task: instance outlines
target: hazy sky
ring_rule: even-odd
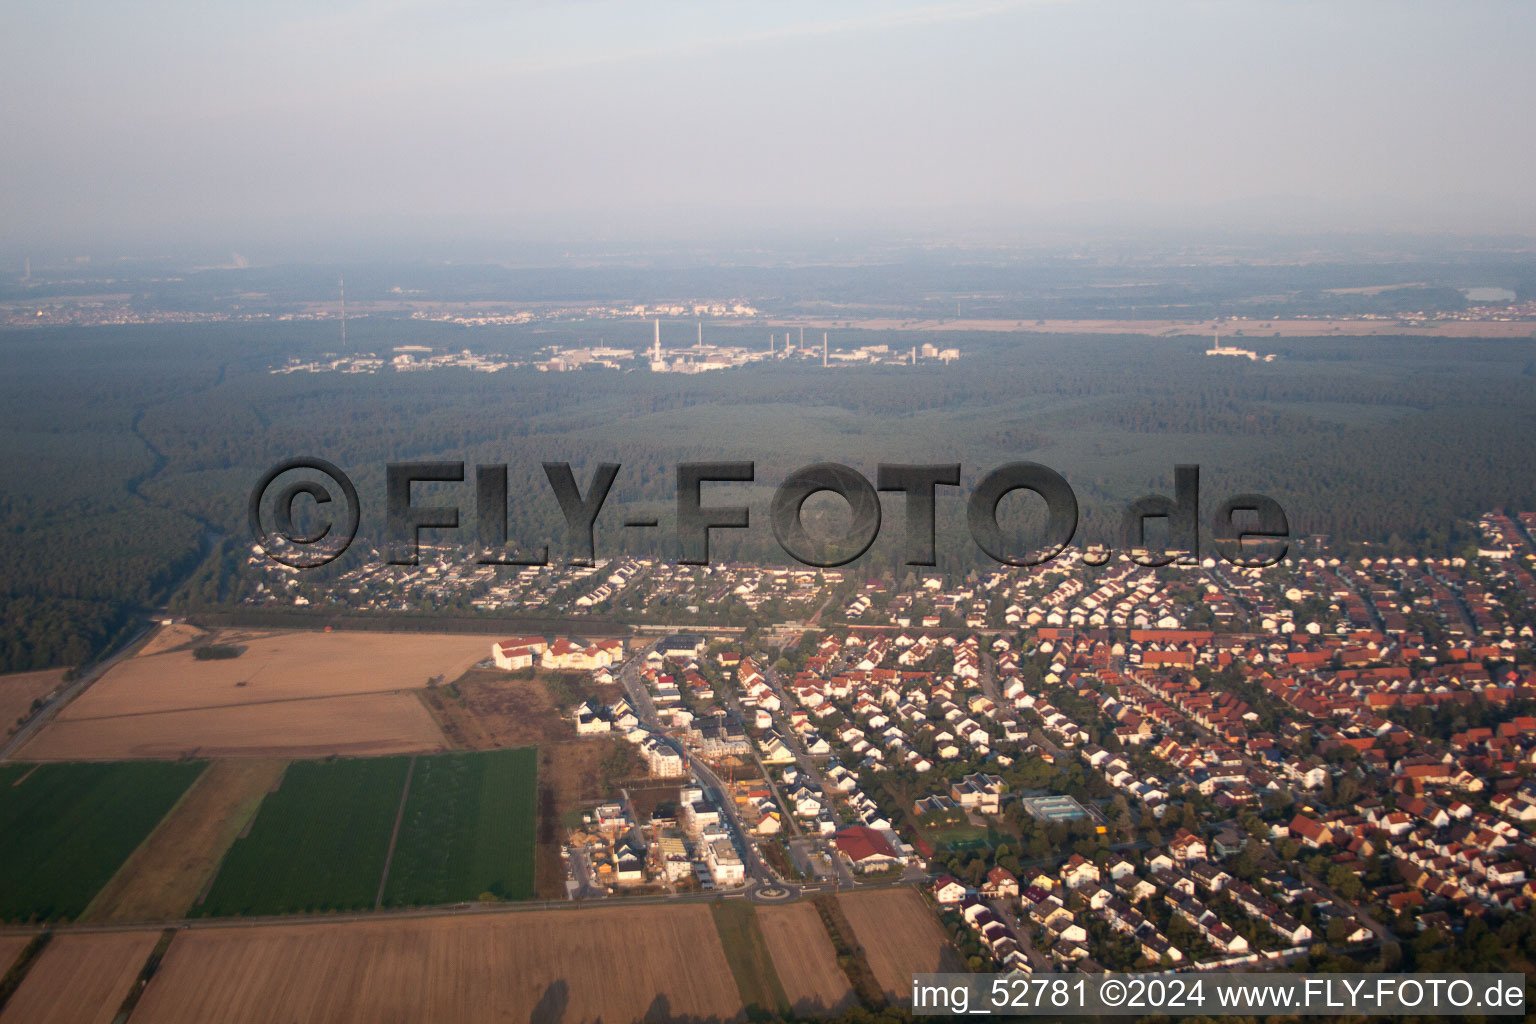
[[[318,15],[309,3],[54,2],[0,4],[1,246],[203,242],[227,247],[345,235],[630,238],[858,224],[900,228],[1089,222],[1536,232],[1536,4],[1230,0],[773,3],[358,3]]]

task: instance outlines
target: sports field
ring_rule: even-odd
[[[532,895],[535,828],[535,784],[537,757],[533,747],[510,750],[436,755],[416,759],[384,892],[384,903],[393,906],[438,904],[474,900],[488,894],[498,899],[526,899]]]
[[[107,764],[0,764],[0,920],[69,919],[78,915],[205,768],[203,763],[142,762]]]
[[[297,762],[289,766],[279,789],[265,798],[247,835],[235,840],[204,902],[191,908],[194,915],[260,915],[373,907],[409,763],[408,757],[353,760]]]

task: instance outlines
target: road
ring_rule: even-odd
[[[121,650],[82,672],[22,726],[0,749],[0,762],[10,758],[49,720],[87,687],[120,661],[132,656],[158,627],[156,623],[147,623]]]
[[[663,730],[654,706],[640,676],[639,668],[645,658],[642,652],[624,665],[619,674],[620,681],[644,727],[655,739],[668,745],[678,753],[703,788],[713,793],[712,799],[725,817],[731,831],[733,843],[742,858],[745,875],[753,882],[764,885],[782,884],[762,859],[740,819],[733,796],[728,788],[706,763],[693,757],[683,744]]]
[[[1024,926],[1008,906],[1007,899],[992,899],[988,904],[994,914],[1010,929],[1017,939],[1021,951],[1023,951],[1036,971],[1041,972],[1053,970],[1055,965],[1034,947],[1030,934],[1031,929]]]
[[[789,726],[788,711],[796,703],[783,683],[777,671],[766,663],[762,671],[766,682],[781,702],[780,712],[773,715],[775,726],[786,745],[796,758],[797,767],[813,781],[827,807],[835,806],[839,794],[826,780],[817,762],[804,747],[798,734]],[[837,876],[838,887],[854,888],[859,885],[850,867],[824,837],[817,835],[811,837],[818,851],[828,860]]]

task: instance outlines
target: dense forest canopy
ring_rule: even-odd
[[[1004,462],[1029,458],[1061,471],[1078,494],[1084,540],[1111,538],[1125,503],[1146,492],[1171,493],[1175,464],[1199,463],[1203,508],[1239,491],[1261,491],[1283,504],[1295,534],[1327,533],[1340,543],[1384,542],[1441,553],[1464,541],[1460,522],[1491,507],[1536,509],[1536,341],[1396,337],[1264,338],[1274,363],[1205,356],[1206,339],[950,332],[934,339],[963,353],[956,363],[824,369],[812,364],[766,364],[691,376],[598,369],[559,373],[534,370],[271,374],[272,367],[338,350],[334,321],[32,329],[0,332],[0,399],[6,410],[0,447],[0,519],[9,542],[0,669],[78,663],[120,635],[143,609],[162,603],[222,539],[247,542],[243,505],[262,471],[289,455],[316,454],[347,469],[363,498],[362,541],[337,566],[365,556],[381,535],[385,463],[435,459],[509,465],[511,536],[520,543],[564,548],[563,522],[539,463],[569,460],[584,488],[597,462],[623,464],[598,527],[598,551],[675,555],[671,522],[678,462],[743,458],[757,462],[757,481],[710,502],[751,502],[754,529],[715,533],[713,558],[785,560],[767,525],[773,486],[797,467],[822,459],[851,465],[873,480],[878,462],[962,463],[962,487],[940,491],[940,568],[959,571],[985,561],[964,530],[964,498],[982,475]],[[382,353],[406,344],[526,357],[550,344],[646,346],[651,325],[613,320],[480,328],[367,316],[349,324],[349,349]],[[931,339],[906,332],[833,330],[833,347],[883,343],[902,349]],[[902,520],[900,497],[885,498],[886,527],[866,561],[890,568]],[[707,323],[708,341],[762,346],[765,326]],[[451,495],[472,527],[473,484],[419,488],[420,501]],[[662,528],[637,537],[616,525],[629,512],[657,515]],[[1017,502],[1010,527],[1022,533],[1024,502]]]

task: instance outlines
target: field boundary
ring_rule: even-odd
[[[34,964],[51,940],[53,934],[51,929],[35,934],[0,978],[0,1011],[2,1011],[10,998],[23,982]]]
[[[327,629],[381,632],[504,636],[508,635],[559,634],[602,637],[630,636],[634,629],[626,624],[587,617],[544,617],[494,618],[442,617],[394,614],[374,616],[363,614],[306,614],[302,612],[241,610],[233,611],[210,611],[193,612],[186,618],[189,623],[206,628],[258,628],[310,632]]]
[[[417,761],[417,756],[413,755],[410,759],[401,793],[396,816],[388,845],[374,905],[375,910],[381,908],[392,862],[394,855]]]
[[[203,771],[186,788],[139,844],[118,867],[114,873],[94,896],[78,916],[79,921],[90,917],[101,901],[111,890],[115,881],[124,873],[133,869],[141,853],[162,830],[166,828],[167,822],[179,807],[183,805],[196,787],[204,780],[213,764],[211,760],[206,763]]]
[[[848,979],[856,996],[866,1009],[877,1010],[886,1005],[883,988],[876,978],[864,948],[858,943],[856,933],[833,894],[822,894],[811,899],[836,952],[838,964]]]
[[[148,955],[132,986],[120,1005],[118,1012],[114,1019],[114,1024],[124,1024],[128,1021],[147,987],[157,971],[177,933],[176,929],[168,927],[162,930],[161,935],[155,946]]]
[[[791,1005],[757,918],[755,905],[741,900],[716,900],[710,903],[711,915],[726,959],[749,1017],[756,1012],[789,1015]]]

